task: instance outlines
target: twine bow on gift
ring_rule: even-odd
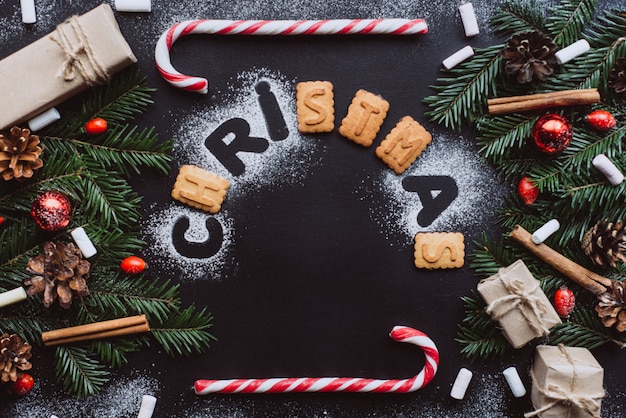
[[[101,65],[94,53],[88,38],[79,21],[77,16],[72,16],[65,22],[57,26],[56,30],[57,36],[52,35],[51,39],[58,44],[66,57],[65,61],[62,66],[61,72],[65,81],[74,81],[77,70],[89,86],[100,84],[109,79],[109,75],[105,68]]]
[[[600,418],[600,401],[605,395],[604,391],[593,395],[576,395],[577,390],[576,385],[578,379],[575,364],[566,348],[562,343],[558,345],[561,352],[572,367],[572,376],[569,391],[564,390],[562,387],[554,384],[548,384],[544,389],[535,385],[536,389],[551,402],[538,409],[523,416],[526,418],[534,417],[560,404],[565,406],[569,409],[566,418],[573,416],[573,407],[574,407],[595,418]],[[537,381],[533,371],[531,368],[531,377],[534,382]]]
[[[486,311],[496,321],[502,318],[514,309],[518,309],[522,315],[527,321],[530,327],[537,336],[545,335],[549,333],[549,329],[544,324],[541,318],[547,313],[546,307],[538,296],[533,295],[540,285],[536,284],[527,290],[523,281],[509,277],[501,271],[499,275],[499,279],[509,294],[501,297],[494,300],[487,306]],[[530,319],[526,307],[534,314],[535,320]],[[504,306],[503,308],[498,310],[500,306]]]

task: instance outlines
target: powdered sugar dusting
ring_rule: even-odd
[[[390,208],[384,211],[372,207],[371,214],[373,220],[389,233],[396,229],[404,233],[409,242],[417,232],[432,231],[460,231],[467,232],[485,225],[485,216],[492,216],[502,204],[503,187],[497,179],[494,171],[475,151],[470,141],[445,134],[436,134],[433,138],[432,142],[407,171],[400,176],[389,170],[383,172],[380,178],[370,179],[371,183],[364,185],[366,197],[382,194],[387,198]],[[418,224],[416,215],[424,208],[416,192],[405,191],[401,181],[408,176],[451,176],[458,186],[458,195],[446,209],[437,217],[433,223],[425,227]]]
[[[158,398],[159,386],[157,379],[142,376],[140,377],[119,379],[114,383],[106,387],[103,391],[80,402],[60,396],[42,396],[37,385],[33,391],[28,396],[21,398],[12,405],[12,411],[14,417],[40,417],[45,418],[55,415],[61,418],[70,417],[85,417],[114,418],[130,416],[136,416],[140,408],[143,395],[152,395]]]
[[[184,236],[189,242],[204,242],[210,238],[205,222],[208,215],[198,210],[172,202],[171,204],[164,208],[154,210],[153,214],[146,222],[143,233],[149,237],[150,245],[144,251],[157,271],[163,272],[170,277],[178,277],[183,281],[191,281],[199,279],[205,279],[222,280],[226,266],[235,262],[232,255],[233,239],[232,219],[229,215],[228,211],[224,210],[212,216],[216,218],[222,226],[223,232],[223,241],[220,250],[213,256],[206,258],[188,258],[179,254],[174,245],[172,238],[172,232],[175,222],[185,215],[189,220],[189,227]]]
[[[285,184],[299,184],[312,165],[320,163],[314,156],[313,148],[322,146],[316,141],[307,140],[298,133],[295,111],[294,84],[277,73],[264,69],[258,69],[238,74],[230,83],[228,92],[224,94],[225,102],[216,108],[210,107],[195,110],[180,120],[177,132],[177,141],[173,152],[175,160],[181,164],[193,164],[227,179],[230,185],[225,202],[220,212],[214,216],[221,223],[224,234],[223,245],[216,255],[202,259],[184,257],[177,252],[172,240],[171,232],[174,224],[182,215],[190,218],[190,227],[185,237],[188,241],[202,242],[209,238],[205,225],[206,213],[174,203],[164,208],[153,208],[153,213],[143,231],[147,240],[153,244],[146,249],[147,255],[158,260],[160,269],[186,280],[207,279],[221,280],[226,272],[225,267],[237,264],[233,257],[234,235],[233,225],[238,206],[248,193]],[[265,138],[269,141],[268,149],[261,153],[240,152],[236,155],[244,162],[245,170],[241,175],[233,176],[205,146],[205,139],[224,122],[234,118],[244,119],[250,128],[249,136]],[[259,81],[267,82],[276,98],[290,133],[286,139],[278,141],[268,139],[266,123],[260,108],[255,86]]]

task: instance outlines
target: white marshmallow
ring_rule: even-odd
[[[515,367],[511,366],[503,371],[504,376],[514,396],[518,398],[522,397],[526,394],[526,390],[522,381]]]
[[[79,227],[71,231],[71,235],[77,245],[83,254],[84,258],[89,258],[96,254],[97,250],[83,228]]]
[[[153,396],[149,395],[143,395],[140,410],[137,418],[151,418],[153,414],[155,407],[157,399]]]
[[[624,180],[624,176],[621,172],[610,159],[603,154],[599,154],[592,160],[592,164],[601,172],[606,176],[611,185],[615,186],[619,184]]]
[[[461,368],[459,371],[451,389],[450,396],[455,399],[460,400],[464,398],[465,394],[473,375],[471,371],[465,368]]]
[[[538,245],[542,243],[551,235],[557,231],[561,227],[557,219],[552,219],[546,223],[532,234],[531,239],[534,243]]]
[[[568,46],[567,47],[556,52],[555,55],[557,62],[561,65],[566,63],[580,55],[586,52],[591,48],[589,44],[585,39],[581,39]]]
[[[442,63],[444,67],[449,70],[474,55],[474,51],[471,46],[468,45],[453,54],[444,60]]]
[[[23,23],[27,24],[31,24],[36,22],[36,15],[35,4],[34,0],[20,0],[21,14]]]
[[[479,33],[479,29],[476,17],[472,3],[466,3],[459,6],[459,10],[464,28],[466,37],[471,37],[476,35]]]
[[[56,108],[52,107],[46,111],[30,119],[28,122],[29,127],[31,131],[35,132],[47,126],[61,118],[60,114]]]
[[[27,298],[27,293],[23,287],[20,287],[1,293],[0,294],[0,307],[8,306],[22,301]]]
[[[115,7],[117,11],[122,12],[151,12],[151,0],[115,0]]]

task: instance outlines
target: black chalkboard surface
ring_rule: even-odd
[[[151,13],[115,13],[121,30],[140,61],[136,65],[156,90],[151,111],[136,120],[142,126],[155,126],[161,138],[176,140],[170,177],[147,173],[133,180],[134,187],[143,197],[143,237],[148,244],[142,252],[154,276],[180,283],[184,303],[207,307],[214,317],[212,333],[217,339],[206,354],[171,360],[156,348],[130,356],[129,363],[116,372],[104,392],[84,401],[65,396],[53,378],[51,352],[36,350],[34,361],[38,384],[28,397],[2,399],[1,417],[134,417],[138,412],[142,394],[158,397],[154,417],[356,417],[518,417],[533,409],[528,397],[513,398],[501,372],[510,365],[516,366],[527,388],[532,349],[517,350],[513,355],[485,364],[471,364],[462,358],[454,339],[464,311],[459,299],[478,283],[467,262],[461,269],[417,270],[413,264],[413,236],[418,232],[463,232],[467,254],[484,232],[494,234],[496,212],[509,188],[499,183],[492,169],[478,156],[471,132],[453,133],[429,123],[423,101],[440,72],[441,61],[467,44],[478,47],[500,42],[486,25],[498,2],[489,0],[474,4],[481,32],[477,37],[465,38],[456,1],[334,1],[332,6],[320,1],[255,2],[242,0],[153,2]],[[375,146],[403,116],[411,116],[432,132],[433,142],[408,171],[398,176],[374,154],[374,147],[361,147],[336,132],[303,136],[296,130],[295,83],[322,79],[334,83],[336,127],[359,88],[381,95],[391,104]],[[206,18],[241,19],[394,18],[426,18],[429,34],[410,36],[315,36],[272,37],[192,35],[178,41],[172,51],[172,62],[180,72],[209,78],[208,95],[183,92],[164,82],[154,66],[154,46],[161,33],[180,20]],[[196,379],[351,376],[381,379],[406,379],[416,374],[425,364],[419,348],[393,342],[387,335],[396,324],[423,330],[437,344],[441,358],[439,372],[427,387],[411,394],[317,394],[195,395],[191,387]],[[0,0],[2,57],[47,34],[71,14],[81,14],[100,4],[96,1],[70,2],[37,1],[38,23],[22,25],[17,3]],[[170,192],[180,165],[195,164],[229,179],[231,185],[221,211],[214,217],[172,201]],[[626,387],[621,377],[626,364],[614,347],[594,352],[605,369],[604,416],[619,417]],[[465,399],[457,402],[448,395],[459,368],[469,367],[475,374]],[[246,152],[233,154],[219,144],[246,139]],[[618,0],[601,2],[601,8],[619,4]]]

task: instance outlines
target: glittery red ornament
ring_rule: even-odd
[[[64,228],[68,226],[70,222],[72,213],[72,206],[68,197],[62,193],[57,191],[46,191],[37,196],[31,208],[31,215],[37,224],[45,231],[56,231]]]
[[[567,119],[557,114],[546,114],[537,120],[532,131],[532,136],[537,147],[543,152],[550,154],[561,152],[568,147],[572,139],[572,125]]]

